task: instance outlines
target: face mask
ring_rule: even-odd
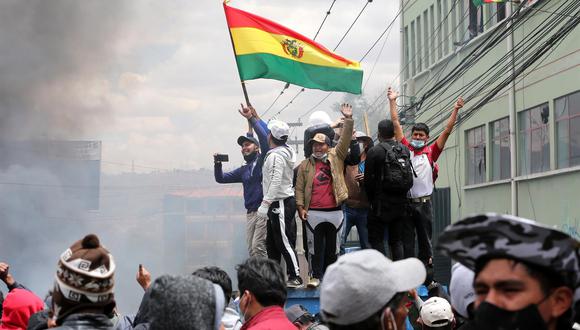
[[[314,159],[320,160],[322,161],[326,161],[328,155],[327,153],[316,155],[318,154],[314,153],[312,155]]]
[[[412,140],[411,143],[410,143],[413,148],[418,149],[423,148],[425,145],[425,141],[421,140]]]
[[[508,330],[529,329],[547,329],[545,322],[539,312],[536,304],[531,304],[524,308],[516,311],[508,311],[486,302],[482,302],[475,311],[475,317],[472,323],[475,329],[481,330],[486,329]]]
[[[245,323],[247,319],[246,316],[246,311],[242,309],[242,299],[243,299],[245,295],[245,291],[240,298],[239,301],[240,321],[241,320],[242,323]],[[244,308],[245,309],[247,306],[244,307]]]
[[[256,159],[258,152],[256,151],[247,155],[243,155],[244,160],[248,163],[254,161]]]

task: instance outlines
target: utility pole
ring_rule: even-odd
[[[301,144],[304,144],[304,141],[298,139],[297,134],[294,139],[295,140],[290,140],[289,139],[288,144],[294,144],[296,147],[296,151],[298,155],[300,143]],[[291,122],[287,123],[289,127],[302,127],[303,125],[299,118],[299,121],[297,122]]]
[[[513,2],[510,1],[506,3],[506,18],[508,21],[510,32],[507,38],[507,50],[510,55],[509,60],[511,64],[511,80],[508,97],[509,105],[509,118],[510,130],[509,134],[510,146],[510,174],[511,196],[511,213],[514,217],[518,215],[518,186],[515,179],[517,176],[517,158],[516,119],[515,79],[514,74],[515,74],[513,49],[514,45],[513,32],[513,23],[511,19],[513,11]]]

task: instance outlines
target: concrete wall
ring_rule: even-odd
[[[517,79],[515,101],[516,111],[522,111],[547,102],[549,106],[550,171],[514,178],[518,183],[518,209],[521,216],[532,218],[551,226],[557,227],[578,238],[580,227],[580,199],[573,188],[580,186],[580,166],[564,169],[557,169],[554,99],[576,91],[580,90],[580,29],[576,28],[559,46],[544,59],[538,67],[534,66]],[[507,89],[498,94],[472,117],[457,127],[448,140],[445,150],[439,160],[440,172],[437,187],[451,187],[452,221],[472,213],[489,211],[509,213],[511,209],[509,180],[491,181],[491,159],[490,122],[508,116],[509,112]],[[429,109],[422,108],[417,114],[416,122],[427,121],[430,125],[438,120],[447,118],[452,110],[452,104],[457,96],[456,91],[474,78],[489,70],[497,60],[507,52],[507,42],[503,40],[500,44],[448,88],[438,93],[438,99],[446,101]],[[403,81],[403,94],[419,97],[436,81],[443,77],[475,48],[479,46],[487,32],[462,47],[449,45],[450,49],[449,55],[416,75]],[[466,130],[486,124],[486,158],[487,180],[482,184],[467,186],[466,173]],[[437,1],[427,0],[418,0],[404,12],[403,24],[410,30],[411,21],[432,5],[437,6]],[[515,44],[547,19],[548,13],[535,11],[532,18],[521,28],[514,31]],[[551,0],[545,9],[549,11],[558,11],[566,2],[562,0]],[[473,105],[475,100],[467,100],[465,111]],[[449,110],[428,121],[437,112],[442,109]],[[451,31],[452,19],[448,19],[447,31]],[[448,9],[454,0],[441,0],[448,2]],[[404,102],[408,105],[412,99],[406,98]],[[468,27],[462,26],[460,31],[465,31]],[[455,23],[459,22],[457,10]],[[487,26],[487,31],[494,28]]]

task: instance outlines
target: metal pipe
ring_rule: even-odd
[[[510,20],[508,23],[509,25],[510,32],[507,38],[507,50],[510,55],[509,60],[512,64],[511,69],[512,78],[511,80],[508,97],[509,105],[509,116],[510,132],[509,136],[510,142],[510,174],[511,196],[511,215],[518,216],[518,185],[515,179],[517,176],[517,141],[516,120],[517,118],[515,93],[516,93],[514,76],[515,72],[513,50],[514,46],[513,31],[513,25],[511,19],[511,17],[513,10],[513,3],[509,1],[506,5],[506,19]]]

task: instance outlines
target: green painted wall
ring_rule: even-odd
[[[528,69],[524,74],[524,78],[518,77],[516,87],[516,108],[518,112],[543,103],[548,102],[550,110],[550,171],[527,177],[517,177],[519,214],[566,231],[580,239],[580,195],[575,188],[580,187],[580,167],[556,170],[556,147],[554,124],[554,99],[575,91],[580,90],[580,29],[576,28],[534,71]],[[490,122],[509,115],[508,93],[505,89],[472,117],[456,129],[447,142],[446,148],[439,160],[440,172],[437,187],[451,187],[451,213],[453,221],[471,213],[488,211],[509,213],[511,209],[510,190],[509,180],[498,183],[491,182]],[[470,51],[479,45],[485,34],[472,40],[461,49],[457,46],[451,47],[447,60],[440,61],[411,78],[403,81],[403,94],[421,96],[432,84],[425,85],[429,80],[436,81],[442,77],[460,62]],[[464,84],[488,70],[507,50],[507,42],[503,41],[449,88],[439,92],[437,99],[446,101],[429,109],[422,109],[417,115],[416,122],[426,121],[442,108],[449,110],[435,118],[447,118],[451,111],[456,92]],[[487,152],[486,156],[487,182],[466,188],[466,135],[465,131],[481,125],[486,125]],[[438,6],[436,0],[418,0],[407,8],[403,16],[404,25],[410,27],[410,23],[421,13],[432,5]],[[549,14],[536,11],[533,17],[521,28],[514,31],[515,44],[545,20]],[[564,4],[566,0],[551,0],[548,7],[550,11],[557,11]],[[467,100],[466,109],[470,108],[474,100]],[[449,9],[454,0],[447,0]],[[410,103],[411,99],[405,98],[404,103]]]

